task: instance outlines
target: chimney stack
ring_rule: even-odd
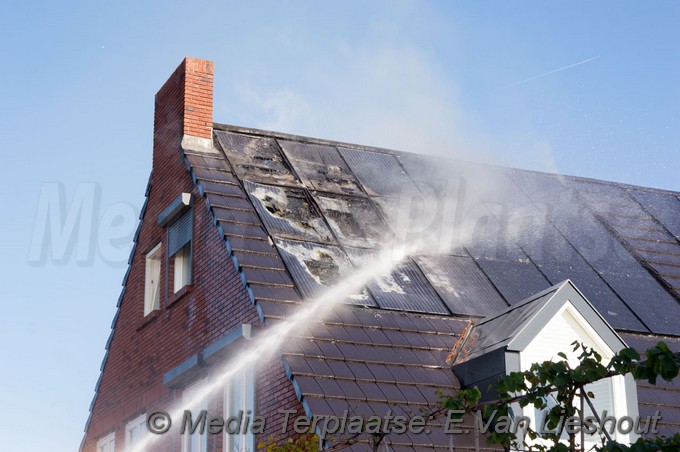
[[[154,168],[159,158],[164,159],[164,149],[176,150],[184,143],[191,142],[193,147],[199,146],[209,148],[212,144],[212,136],[213,82],[214,74],[213,63],[210,61],[186,57],[158,92],[155,98],[154,129]]]

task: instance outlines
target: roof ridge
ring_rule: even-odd
[[[507,166],[481,162],[458,157],[454,158],[438,155],[421,154],[412,152],[376,146],[308,136],[234,125],[219,123],[213,123],[213,129],[262,137],[295,141],[320,145],[327,145],[339,147],[346,147],[357,150],[418,158],[441,158],[451,161],[456,161],[493,168],[517,171],[559,178],[564,178],[576,181],[595,183],[603,185],[613,185],[621,188],[639,190],[647,192],[667,194],[674,196],[680,196],[680,191],[659,188],[614,181],[567,174]]]

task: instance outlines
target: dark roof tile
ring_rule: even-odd
[[[345,362],[341,361],[333,360],[327,360],[327,363],[330,368],[333,375],[338,378],[349,379],[354,379],[355,375],[354,374]]]
[[[261,284],[249,283],[251,289],[256,299],[267,300],[297,301],[301,298],[294,289],[289,287],[278,287],[266,286]]]
[[[356,380],[374,381],[376,378],[369,368],[366,363],[354,361],[347,361],[346,364],[354,376]]]
[[[350,399],[362,400],[366,400],[368,396],[360,387],[355,381],[349,380],[340,379],[336,379],[335,381],[339,387],[343,395]]]
[[[325,395],[325,392],[321,385],[318,383],[318,379],[312,377],[304,376],[296,376],[294,380],[298,385],[303,393],[307,396],[322,397]]]
[[[370,373],[371,373],[375,380],[383,382],[397,382],[393,375],[388,369],[386,365],[382,363],[368,363],[367,366]]]

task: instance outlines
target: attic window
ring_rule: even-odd
[[[193,222],[193,211],[190,209],[168,227],[168,256],[172,260],[174,288],[172,292],[176,293],[184,287],[191,284],[192,274],[192,244]]]
[[[160,286],[161,264],[161,244],[159,243],[146,255],[145,264],[145,283],[144,306],[144,314],[145,316],[149,314],[153,311],[159,309],[160,305]]]

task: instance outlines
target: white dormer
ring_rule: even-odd
[[[557,354],[561,352],[565,353],[570,364],[577,365],[579,351],[573,352],[572,342],[577,341],[591,347],[601,355],[603,364],[607,364],[614,354],[627,346],[571,281],[567,280],[498,313],[482,319],[467,330],[466,337],[462,338],[453,361],[453,370],[463,387],[477,386],[483,393],[482,400],[493,400],[498,394],[486,389],[503,376],[511,372],[528,370],[533,363],[551,360],[563,360]],[[603,379],[586,387],[586,391],[592,391],[595,397],[591,400],[599,416],[604,411],[618,419],[624,416],[638,417],[636,385],[631,375]],[[543,415],[529,405],[520,414],[529,418],[534,429]],[[611,438],[624,444],[637,440],[635,432],[627,433],[615,432]],[[586,444],[599,441],[599,437],[585,437]],[[586,407],[586,415],[592,414]]]

